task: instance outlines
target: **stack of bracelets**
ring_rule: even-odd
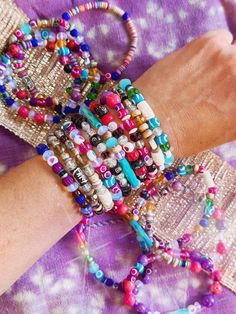
[[[43,142],[37,146],[37,151],[60,178],[67,191],[71,192],[83,218],[76,228],[76,240],[89,266],[89,271],[96,280],[123,293],[123,303],[132,308],[138,313],[159,313],[157,309],[152,309],[137,300],[140,287],[150,282],[154,263],[162,259],[170,265],[188,268],[193,273],[205,272],[210,278],[208,286],[200,301],[178,310],[169,313],[199,313],[202,308],[213,306],[217,295],[222,291],[221,281],[222,273],[215,269],[213,261],[209,258],[190,248],[191,241],[207,228],[212,217],[216,220],[216,227],[220,233],[220,239],[216,245],[216,254],[223,255],[228,251],[223,241],[226,224],[223,212],[213,204],[217,189],[210,173],[203,165],[182,165],[174,166],[174,159],[168,137],[160,127],[160,122],[138,89],[134,87],[129,79],[118,79],[133,57],[137,42],[136,30],[128,13],[105,2],[90,2],[63,13],[61,19],[31,21],[22,25],[11,38],[5,54],[1,55],[0,72],[0,89],[6,105],[24,119],[31,119],[40,124],[57,124],[49,132],[46,139],[47,145]],[[136,236],[140,249],[140,255],[126,278],[120,282],[106,276],[104,272],[90,254],[86,240],[86,232],[95,213],[99,215],[108,211],[120,216],[131,226]],[[127,56],[119,67],[111,73],[102,74],[89,51],[89,47],[85,42],[83,37],[68,20],[82,11],[98,9],[108,10],[119,16],[124,21],[130,35],[131,43]],[[162,241],[155,236],[152,223],[155,215],[155,200],[165,194],[181,191],[183,186],[179,178],[190,175],[203,176],[207,190],[205,196],[202,217],[191,232],[183,234],[181,238],[169,243]],[[72,86],[67,88],[61,98],[54,95],[46,96],[39,93],[24,64],[26,52],[38,48],[45,49],[49,52],[59,54],[59,61],[64,67],[64,71],[73,77]],[[134,205],[129,206],[129,196],[134,192],[139,195]],[[20,80],[20,86],[16,80]]]

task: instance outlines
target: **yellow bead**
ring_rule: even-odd
[[[145,119],[144,117],[140,115],[140,116],[135,117],[135,121],[138,127],[139,126],[140,126],[144,124],[146,120]]]
[[[164,175],[162,174],[161,174],[153,180],[153,183],[156,184],[162,184],[166,182],[166,179]]]
[[[148,211],[152,211],[156,208],[155,207],[154,203],[153,203],[149,201],[146,203],[146,208]]]
[[[57,44],[57,47],[61,48],[65,46],[66,46],[66,41],[62,40],[58,40],[56,44]]]
[[[203,227],[199,225],[197,225],[194,227],[194,231],[198,233],[200,233],[202,231]]]

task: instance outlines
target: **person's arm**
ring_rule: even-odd
[[[176,158],[195,153],[231,140],[236,138],[235,114],[236,92],[236,48],[231,45],[232,37],[227,31],[218,31],[209,33],[159,62],[144,74],[135,84],[145,96],[161,121],[162,128],[169,136]],[[43,160],[38,156],[7,173],[6,175],[0,178],[0,278],[0,295],[41,256],[79,221],[80,217],[70,195],[62,190],[60,181]]]

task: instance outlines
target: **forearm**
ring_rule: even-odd
[[[1,281],[0,292],[1,295],[22,274],[53,245],[78,223],[80,216],[71,196],[63,190],[59,178],[53,174],[50,168],[40,157],[36,157],[10,171],[4,176],[0,178],[1,191],[0,196],[0,274]]]

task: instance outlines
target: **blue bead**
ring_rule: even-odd
[[[203,228],[207,228],[209,223],[208,220],[209,219],[203,218],[202,218],[199,223]]]
[[[73,37],[77,37],[79,34],[77,30],[76,29],[72,29],[70,32],[71,36]]]
[[[158,145],[163,145],[167,143],[168,142],[168,138],[167,134],[163,133],[159,136],[157,136],[156,135],[155,140]]]
[[[117,147],[118,142],[116,138],[115,137],[111,137],[105,141],[107,142],[105,143],[108,148],[111,149],[115,147],[116,145]]]
[[[126,12],[122,15],[122,19],[124,20],[127,20],[129,18],[129,14],[130,13]]]
[[[43,155],[44,152],[50,149],[48,147],[46,144],[40,143],[36,148],[36,150],[39,155]]]
[[[112,197],[113,201],[117,201],[121,199],[122,197],[122,192],[120,191],[121,192],[114,194],[113,192]]]
[[[75,198],[75,200],[78,204],[83,205],[85,203],[86,199],[84,195],[85,194],[80,194],[79,196]]]
[[[95,274],[95,278],[99,281],[102,282],[104,278],[104,272],[102,270],[98,270]]]
[[[94,262],[92,262],[89,266],[89,271],[90,273],[94,273],[95,274],[99,269],[99,265]]]
[[[82,70],[81,73],[80,77],[82,80],[86,80],[88,77],[88,71],[86,70]]]
[[[185,166],[181,165],[183,166],[179,166],[177,169],[178,172],[180,176],[185,176],[187,174]]]
[[[103,182],[104,186],[108,188],[111,188],[116,183],[116,179],[112,176],[107,179],[104,179]]]
[[[82,43],[81,46],[81,50],[84,51],[89,51],[89,47],[86,43]]]
[[[156,117],[154,117],[150,119],[149,118],[148,125],[151,130],[153,130],[158,127],[160,126],[160,122]]]
[[[68,12],[65,12],[62,14],[62,18],[67,21],[70,20],[70,16]]]
[[[141,275],[143,273],[145,269],[143,265],[141,263],[137,262],[135,265],[135,267],[139,272]]]
[[[74,112],[73,108],[71,108],[67,106],[64,108],[64,113],[66,114],[73,113]]]
[[[118,161],[126,178],[133,188],[138,188],[140,185],[140,181],[138,180],[136,175],[134,171],[131,167],[129,163],[126,158],[124,158]]]
[[[53,123],[60,123],[61,119],[61,117],[59,116],[54,116],[53,119]]]
[[[153,246],[153,242],[152,241],[149,237],[145,231],[137,221],[132,220],[130,223],[133,228],[138,235],[143,238],[143,239],[149,247],[152,247]]]
[[[64,125],[62,127],[64,131],[68,131],[67,130],[72,124],[72,122],[68,121],[62,124]]]
[[[75,182],[70,185],[65,188],[70,192],[75,192],[78,188],[79,187],[77,182]]]
[[[1,55],[1,59],[3,63],[8,64],[10,61],[10,59],[4,55]]]
[[[84,102],[85,105],[88,106],[90,105],[91,101],[92,100],[86,99]]]
[[[74,111],[76,112],[74,113],[79,113],[80,111],[80,107],[81,109],[80,105],[77,105],[77,106]]]
[[[31,42],[33,47],[37,47],[38,45],[38,40],[34,38],[31,40]]]
[[[65,46],[65,47],[60,48],[58,51],[59,51],[59,55],[62,56],[71,54],[70,53],[70,52],[69,48]]]
[[[92,212],[92,208],[91,205],[86,206],[88,207],[82,207],[80,210],[80,211],[83,215],[87,215],[91,213]]]
[[[216,209],[212,206],[207,206],[206,208],[205,206],[204,214],[208,217],[212,216],[214,214],[215,210]]]
[[[22,31],[25,35],[30,35],[31,29],[30,25],[27,23],[23,23],[23,25],[22,23],[20,27]]]
[[[119,86],[123,91],[125,91],[127,87],[132,85],[130,80],[128,79],[122,79],[121,81],[120,79]]]
[[[114,79],[115,81],[118,80],[120,75],[118,74],[120,73],[118,73],[114,71],[115,72],[112,72],[111,76],[113,81]]]
[[[2,92],[2,93],[6,91],[5,86],[4,85],[0,85],[0,92]]]
[[[174,157],[173,154],[169,152],[168,156],[165,152],[164,154],[165,164],[164,162],[165,168],[167,168],[171,165],[172,165],[174,161]]]
[[[49,37],[49,31],[47,30],[42,30],[41,33],[42,39],[47,40]]]
[[[110,286],[109,287],[113,286],[114,281],[112,281],[114,280],[110,278],[106,278],[105,282],[104,282],[106,286]]]
[[[93,126],[97,129],[102,125],[101,123],[95,116],[87,106],[83,106],[82,108],[81,106],[81,113],[86,117],[89,122]]]
[[[186,261],[182,260],[181,265],[181,267],[184,267],[182,268],[186,267]]]
[[[6,103],[8,106],[12,106],[14,102],[14,99],[10,98],[8,98],[6,99]]]
[[[142,94],[140,93],[138,93],[133,96],[132,97],[132,98],[136,105],[142,101],[144,100],[144,98]]]
[[[165,175],[165,176],[168,181],[173,179],[174,177],[174,176],[173,172],[167,172]]]

